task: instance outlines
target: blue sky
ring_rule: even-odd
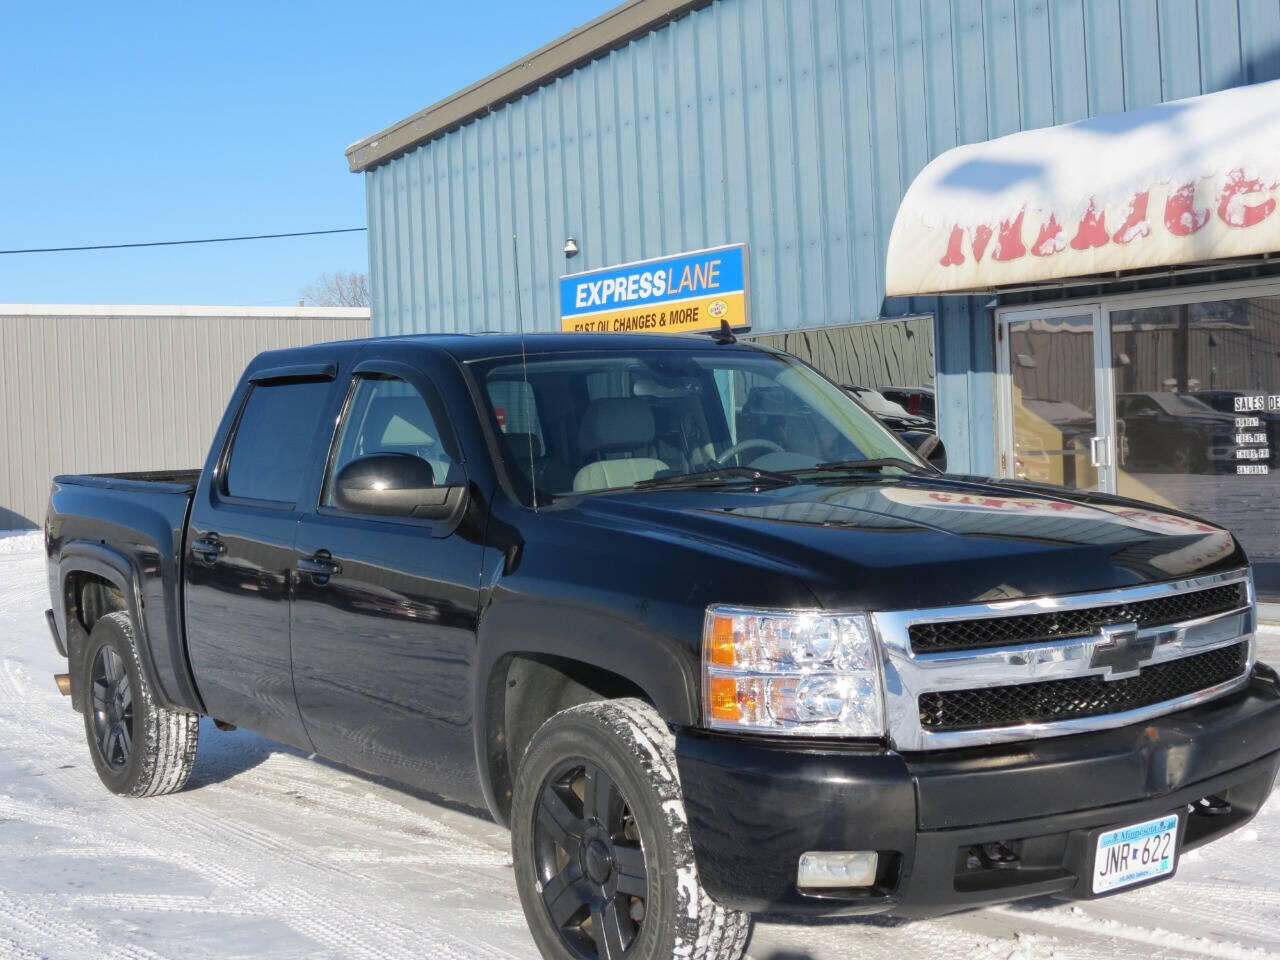
[[[219,2],[199,4],[87,3],[4,5],[5,39],[0,42],[0,249],[176,239],[365,225],[363,178],[346,170],[345,146],[433,103],[611,8],[610,0],[315,3]],[[298,290],[327,270],[367,270],[365,234],[156,249],[0,256],[0,303],[156,303],[285,305],[296,301]]]

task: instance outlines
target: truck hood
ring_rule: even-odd
[[[1108,589],[1203,575],[1242,567],[1247,560],[1232,535],[1216,525],[1152,504],[1040,485],[941,475],[845,480],[760,489],[671,490],[637,491],[585,498],[577,504],[584,518],[614,531],[678,541],[706,553],[708,563],[727,551],[737,558],[754,557],[772,572],[787,572],[806,585],[823,608],[906,609]]]

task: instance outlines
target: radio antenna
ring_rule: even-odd
[[[533,396],[528,380],[527,358],[522,310],[522,293],[520,284],[519,265],[518,238],[514,232],[512,240],[513,246],[514,274],[516,291],[516,312],[521,348],[522,374],[526,397],[531,401]],[[536,478],[533,449],[534,434],[531,429],[525,433],[528,440],[529,476],[533,510],[538,510]],[[532,427],[532,420],[528,426]]]

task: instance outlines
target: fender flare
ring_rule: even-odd
[[[695,725],[699,717],[699,677],[689,675],[690,664],[672,650],[660,647],[647,651],[645,657],[621,662],[604,652],[584,645],[568,650],[562,641],[556,645],[547,639],[485,630],[482,617],[477,639],[472,688],[473,733],[478,777],[485,804],[498,822],[504,822],[490,771],[497,752],[506,750],[504,742],[493,737],[490,722],[490,704],[501,694],[505,673],[495,669],[503,660],[516,656],[539,656],[576,662],[621,676],[641,689],[666,722],[679,726]]]
[[[139,658],[148,684],[154,695],[158,695],[164,688],[160,686],[145,621],[141,614],[143,608],[140,573],[124,555],[102,544],[83,541],[75,541],[63,546],[59,554],[58,565],[59,601],[54,617],[60,618],[63,635],[67,637],[68,651],[70,656],[70,636],[67,624],[67,579],[74,573],[88,573],[99,577],[115,586],[121,593],[138,639]],[[72,663],[71,676],[77,676]]]

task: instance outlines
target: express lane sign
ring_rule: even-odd
[[[632,332],[677,333],[718,329],[725,320],[733,328],[749,327],[746,249],[744,244],[735,244],[560,277],[561,325],[566,332]]]

